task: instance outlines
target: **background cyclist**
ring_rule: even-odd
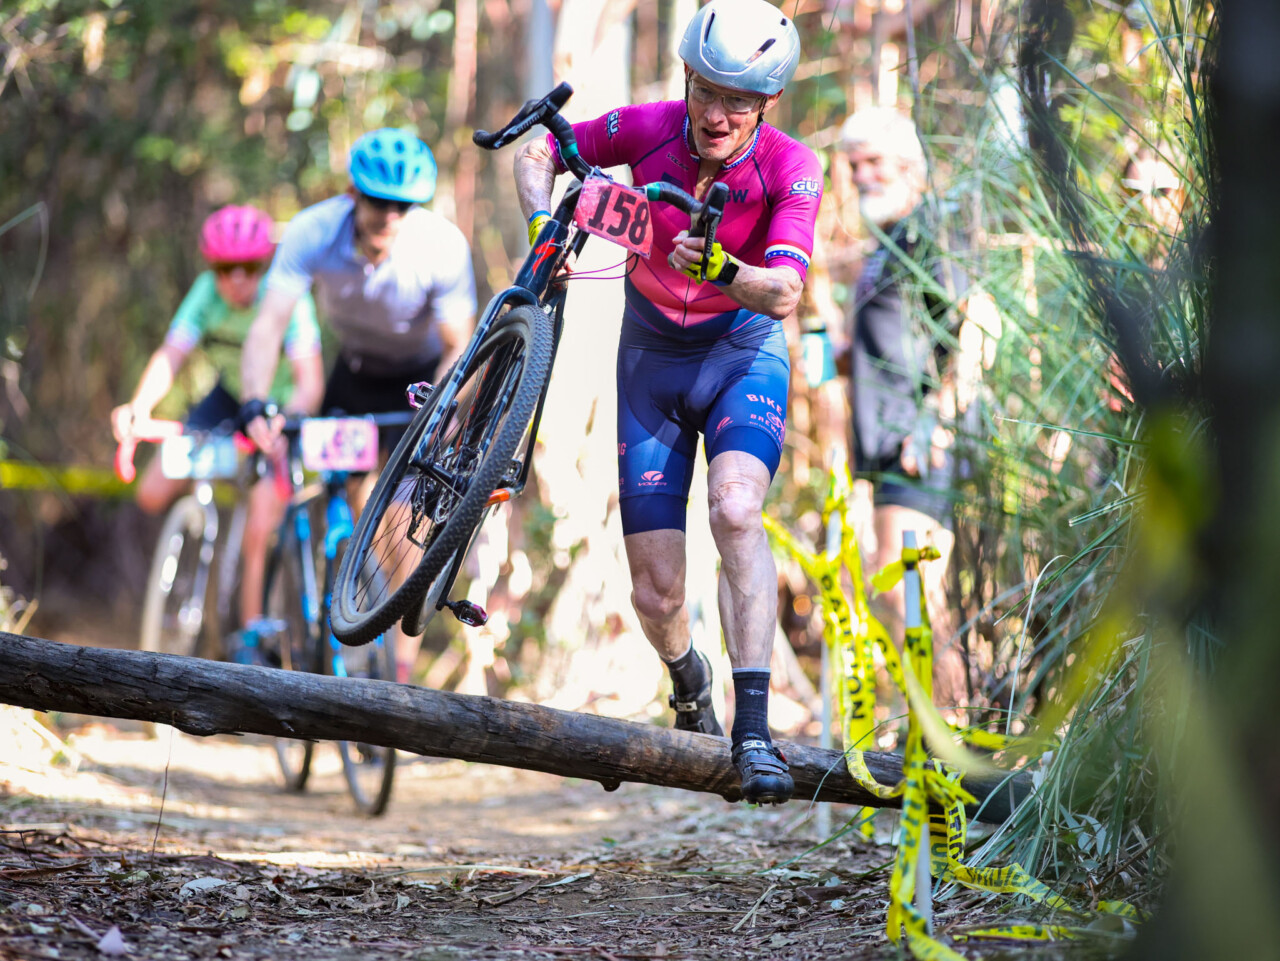
[[[629,164],[637,185],[665,179],[703,198],[714,181],[723,181],[732,192],[705,277],[701,274],[704,241],[687,235],[687,216],[664,204],[653,205],[654,253],[648,261],[633,258],[625,287],[626,302],[617,364],[621,514],[633,584],[632,600],[647,638],[670,668],[677,728],[721,734],[710,700],[710,665],[693,649],[685,600],[685,514],[699,432],[709,464],[710,525],[722,562],[719,603],[734,680],[733,754],[747,800],[778,803],[789,798],[794,788],[784,758],[773,748],[767,722],[769,670],[776,616],[776,571],[760,519],[764,498],[780,459],[785,424],[789,363],[781,320],[795,309],[804,284],[822,186],[822,171],[814,153],[762,121],[799,64],[800,45],[795,25],[767,0],[711,0],[687,24],[679,50],[687,68],[685,100],[624,107],[574,128],[583,158],[600,167]],[[555,176],[565,170],[553,136],[529,142],[518,151],[515,170],[519,194],[533,239],[547,216]]]
[[[442,216],[420,206],[434,196],[437,168],[430,148],[412,133],[385,127],[360,137],[350,151],[348,191],[300,211],[287,227],[266,280],[267,290],[245,344],[242,363],[246,402],[242,412],[248,434],[265,449],[279,433],[280,419],[270,424],[261,416],[290,315],[296,303],[315,286],[324,318],[338,337],[339,356],[325,386],[321,411],[360,414],[408,410],[406,387],[413,381],[432,380],[446,369],[466,345],[474,326],[476,299],[469,244],[459,229]],[[397,680],[408,682],[420,642],[396,630]]]
[[[112,429],[118,441],[128,437],[134,424],[149,420],[155,407],[167,394],[189,354],[199,346],[219,377],[209,394],[188,411],[185,423],[190,430],[204,431],[235,426],[240,406],[240,351],[264,287],[261,279],[275,247],[271,239],[272,218],[252,206],[227,206],[205,220],[200,234],[200,251],[211,267],[199,275],[178,309],[162,344],[152,355],[130,401],[111,411]],[[324,383],[320,336],[313,301],[308,295],[291,306],[282,340],[291,365],[278,371],[266,394],[292,411],[311,411],[318,408]],[[285,508],[269,478],[254,485],[249,493],[242,553],[243,560],[240,612],[243,625],[261,617],[267,543]],[[149,514],[165,510],[187,487],[188,481],[164,477],[157,457],[153,458],[137,484],[137,503]]]

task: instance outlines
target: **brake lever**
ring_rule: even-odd
[[[705,281],[709,267],[709,260],[715,240],[716,232],[729,196],[729,188],[723,182],[716,182],[710,189],[706,200],[691,227],[690,236],[700,236],[705,238],[704,250],[700,265],[700,275]]]

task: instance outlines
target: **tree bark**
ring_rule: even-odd
[[[196,736],[230,733],[373,743],[427,756],[454,758],[599,781],[609,791],[628,780],[718,794],[732,801],[740,798],[737,776],[730,759],[727,739],[484,697],[455,694],[381,681],[338,678],[142,652],[80,647],[0,631],[0,702],[30,708],[167,723]],[[878,799],[852,780],[838,751],[781,743],[796,782],[796,797],[869,806],[898,806]],[[1015,774],[1006,784],[995,778],[966,778],[965,785],[984,805],[969,812],[980,820],[999,824],[1029,789],[1029,777]],[[902,777],[900,757],[869,751],[865,756],[873,777],[890,786]]]

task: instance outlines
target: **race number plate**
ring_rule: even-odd
[[[584,181],[575,213],[575,222],[581,229],[619,244],[646,258],[650,256],[653,230],[649,204],[644,192],[616,182],[604,176],[592,175]]]
[[[164,439],[160,446],[161,472],[168,479],[218,480],[234,478],[238,472],[238,451],[233,437],[225,436],[203,439],[196,436],[186,435]]]
[[[314,418],[303,421],[300,435],[303,464],[306,469],[314,471],[332,471],[365,472],[375,470],[378,458],[378,429],[373,422],[364,418]]]

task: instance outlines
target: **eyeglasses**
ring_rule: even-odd
[[[212,265],[212,269],[219,278],[231,277],[236,271],[242,271],[249,277],[259,276],[267,267],[267,261],[249,261],[251,262],[227,263],[217,263]]]
[[[758,109],[763,103],[764,98],[732,94],[720,94],[706,85],[694,81],[689,83],[688,88],[689,94],[695,102],[708,106],[719,100],[728,115],[745,115]]]
[[[374,209],[380,212],[394,212],[403,215],[418,204],[412,202],[389,199],[361,193],[359,197]]]

